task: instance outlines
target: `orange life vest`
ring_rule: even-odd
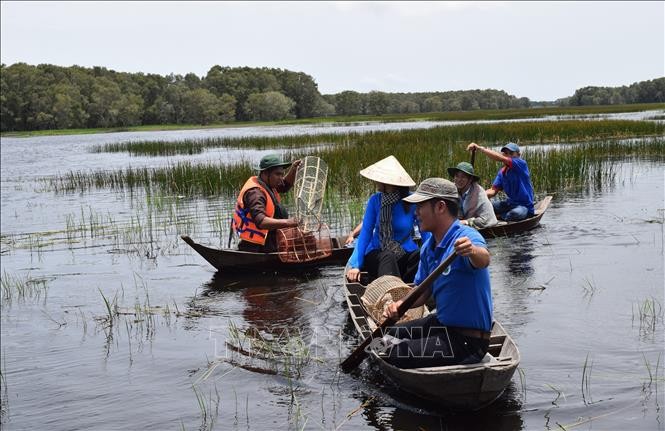
[[[265,245],[266,239],[269,229],[260,229],[253,220],[249,209],[244,208],[243,198],[246,191],[257,187],[262,191],[266,198],[266,215],[273,218],[275,214],[275,204],[268,191],[258,180],[257,176],[252,176],[246,182],[242,188],[238,196],[232,222],[234,229],[242,240],[261,245]],[[279,193],[273,189],[272,191],[279,205],[281,199]]]

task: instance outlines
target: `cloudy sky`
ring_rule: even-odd
[[[101,66],[119,71],[167,74],[192,72],[203,77],[212,65],[270,67],[306,72],[313,77],[324,95],[346,90],[399,92],[438,91],[493,88],[533,100],[551,100],[572,95],[576,89],[587,85],[618,86],[665,76],[665,2],[467,2],[89,2],[1,2],[1,60],[6,66],[14,63]]]

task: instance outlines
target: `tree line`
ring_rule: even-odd
[[[23,63],[0,65],[0,131],[11,131],[80,128],[98,128],[169,124],[206,124],[239,121],[268,121],[341,115],[372,115],[530,107],[530,99],[516,97],[498,89],[411,93],[389,93],[377,91],[366,93],[348,91],[322,96],[314,79],[305,73],[273,68],[227,67],[215,65],[202,78],[190,72],[184,76],[118,72],[101,67],[86,68],[78,66],[64,67],[46,64],[34,66]],[[632,84],[623,94],[622,101],[605,103],[641,103],[649,97],[663,101],[663,79]],[[594,104],[599,100],[620,100],[604,96],[616,90],[597,87],[589,87],[577,91],[570,99],[562,100],[560,104]]]
[[[572,97],[557,100],[561,106],[607,105],[622,104],[649,103],[661,103],[665,102],[665,77],[652,80],[643,81],[635,83],[629,86],[611,87],[603,87],[589,86],[577,89]]]

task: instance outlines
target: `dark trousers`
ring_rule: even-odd
[[[367,271],[372,280],[384,275],[391,275],[399,277],[406,283],[410,283],[414,280],[419,264],[419,249],[412,252],[406,252],[400,259],[396,259],[395,255],[392,251],[386,250],[377,250],[372,251],[366,255],[363,270]]]
[[[485,355],[489,347],[489,340],[470,337],[461,334],[453,328],[448,328],[441,324],[434,313],[425,317],[389,327],[386,333],[403,340],[385,352],[383,358],[393,365],[404,369],[413,368],[479,363]]]

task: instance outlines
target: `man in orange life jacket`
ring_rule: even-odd
[[[277,154],[271,154],[263,157],[256,168],[260,175],[250,177],[242,188],[238,196],[232,222],[233,229],[239,235],[240,241],[238,246],[239,250],[255,252],[272,252],[277,251],[276,229],[298,226],[298,221],[293,218],[289,218],[287,209],[281,203],[280,193],[284,193],[290,190],[294,182],[297,169],[301,162],[297,160],[292,163],[284,161]],[[289,171],[285,174],[285,168],[291,166]]]

